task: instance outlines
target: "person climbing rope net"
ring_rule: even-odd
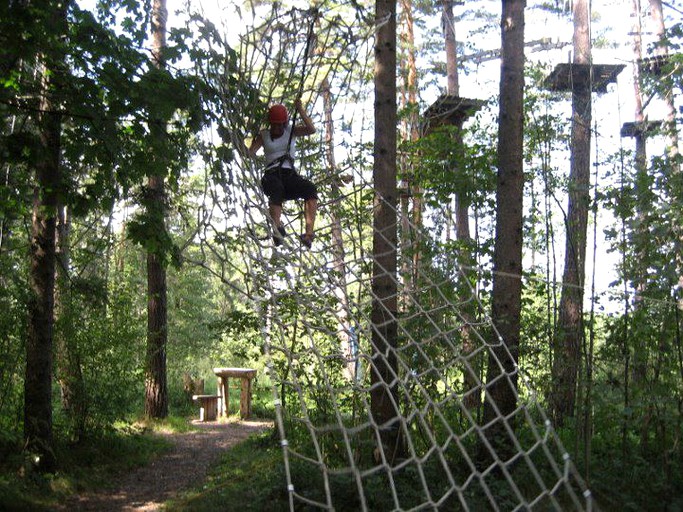
[[[282,205],[285,200],[304,199],[304,209],[305,231],[301,236],[301,243],[310,249],[314,238],[314,226],[317,207],[317,188],[311,181],[301,176],[296,172],[294,161],[297,137],[313,135],[317,130],[303,107],[301,102],[298,98],[295,102],[295,108],[301,119],[301,123],[289,122],[289,113],[284,105],[276,104],[270,107],[268,114],[269,128],[262,130],[254,138],[249,148],[249,154],[254,158],[261,147],[263,149],[266,162],[265,170],[261,180],[261,186],[269,201],[269,212],[274,228],[273,240],[276,246],[282,245],[286,232],[282,219]]]

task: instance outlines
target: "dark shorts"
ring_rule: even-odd
[[[269,199],[270,204],[281,206],[284,200],[301,199],[317,199],[317,190],[315,185],[309,180],[300,176],[293,169],[287,169],[277,168],[266,171],[261,180],[261,185],[264,192]]]

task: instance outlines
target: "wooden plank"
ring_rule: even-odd
[[[661,127],[663,121],[644,121],[642,122],[628,122],[623,124],[620,133],[621,137],[632,137],[644,135],[646,136],[654,132]]]
[[[570,92],[576,87],[587,87],[590,85],[592,92],[599,92],[603,93],[607,91],[607,85],[611,83],[615,83],[618,75],[626,66],[622,64],[585,64],[563,63],[557,65],[551,74],[545,79],[543,84],[545,88],[554,91]]]
[[[423,122],[422,131],[425,136],[432,130],[439,126],[448,125],[462,126],[465,120],[479,110],[486,103],[481,100],[465,98],[453,95],[443,94],[433,104],[428,107],[423,116]]]
[[[256,376],[257,370],[248,368],[239,368],[225,367],[227,368],[218,367],[213,370],[215,374],[224,377],[243,378],[252,378]]]

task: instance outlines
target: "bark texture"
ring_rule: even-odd
[[[504,417],[511,414],[516,408],[518,375],[517,366],[520,324],[521,298],[523,201],[524,176],[523,171],[523,98],[524,76],[524,0],[504,0],[501,19],[502,59],[501,64],[497,186],[496,193],[496,233],[494,251],[494,273],[492,301],[492,320],[500,337],[493,339],[487,370],[484,421],[491,424],[486,434],[497,449],[503,451],[512,449],[512,443],[505,439]]]
[[[62,179],[60,162],[61,132],[61,117],[57,107],[64,56],[59,49],[50,47],[37,56],[40,73],[40,97],[36,119],[38,136],[36,158],[34,168],[34,185],[29,255],[29,271],[28,328],[26,346],[26,363],[24,389],[24,435],[25,449],[35,456],[33,462],[39,470],[49,472],[56,468],[56,459],[53,449],[52,416],[52,399],[55,270],[56,252],[55,248],[57,208]],[[51,8],[52,15],[48,16],[50,33],[57,35],[67,33],[66,11],[70,2],[66,1]]]
[[[557,332],[555,338],[554,356],[552,372],[553,390],[553,411],[557,425],[562,426],[567,418],[575,415],[576,391],[580,360],[580,349],[583,338],[583,305],[588,216],[590,203],[590,156],[592,107],[591,94],[592,77],[591,72],[591,50],[589,16],[589,2],[585,0],[575,0],[574,5],[574,58],[573,63],[577,65],[573,73],[572,105],[571,153],[563,282]]]
[[[380,432],[382,456],[390,463],[403,456],[404,450],[400,428],[397,386],[398,382],[396,350],[397,342],[397,218],[396,153],[397,148],[396,29],[396,0],[377,0],[376,5],[375,90],[375,141],[373,174],[375,189],[373,223],[372,336],[371,391],[371,411],[372,417]]]
[[[57,376],[61,392],[62,407],[68,419],[72,439],[76,441],[80,439],[84,433],[87,410],[86,391],[82,371],[80,354],[76,340],[75,315],[73,308],[71,288],[71,276],[69,270],[71,265],[70,236],[71,226],[69,209],[61,204],[58,209],[56,253],[55,319],[57,327],[55,334]]]
[[[145,415],[152,418],[165,418],[168,414],[168,399],[166,365],[166,348],[168,335],[167,308],[166,262],[159,247],[154,251],[149,251],[147,255],[148,315],[145,387]],[[155,65],[160,68],[164,67],[163,52],[166,45],[166,27],[167,17],[166,0],[154,0],[152,6],[152,37],[153,43],[152,54]],[[152,222],[161,230],[165,230],[165,196],[164,177],[159,174],[148,177],[148,212]],[[163,147],[163,140],[166,136],[164,119],[153,118],[150,123],[152,136],[159,141],[158,147]]]

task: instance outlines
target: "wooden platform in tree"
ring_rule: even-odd
[[[425,136],[432,130],[439,126],[448,125],[462,126],[465,120],[476,112],[486,103],[482,100],[463,98],[453,95],[443,94],[425,111],[423,121],[422,132]]]
[[[664,68],[672,61],[671,55],[657,55],[637,60],[641,73],[658,77],[662,76]]]
[[[659,129],[662,125],[662,121],[644,121],[642,122],[628,122],[623,124],[620,133],[622,137],[634,137],[638,135],[647,135]]]
[[[566,63],[562,64],[558,64],[550,75],[544,81],[544,87],[549,90],[556,91],[571,92],[574,87],[590,85],[593,92],[607,92],[607,84],[615,83],[618,75],[626,66],[622,64],[611,65],[605,64],[581,64]]]

